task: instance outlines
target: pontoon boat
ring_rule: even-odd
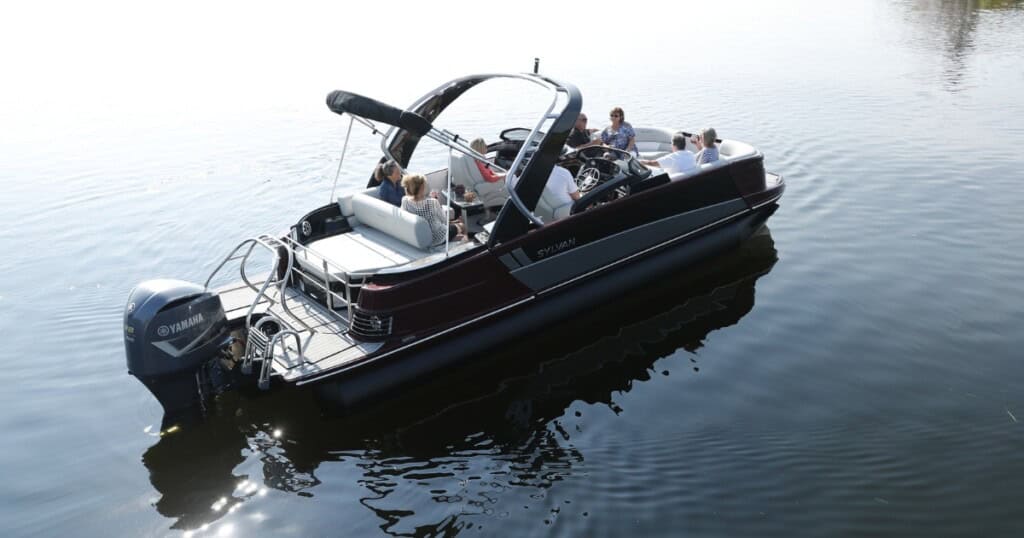
[[[382,135],[382,159],[393,158],[404,170],[421,140],[430,139],[449,147],[449,166],[426,175],[430,188],[444,193],[447,205],[461,205],[472,239],[434,245],[427,221],[379,199],[374,188],[348,193],[302,216],[285,235],[262,235],[240,242],[202,285],[173,280],[146,281],[132,291],[124,314],[128,371],[142,381],[165,407],[165,418],[200,407],[209,395],[251,381],[262,390],[278,384],[309,385],[326,402],[347,407],[466,360],[485,360],[483,352],[513,338],[534,332],[584,309],[610,301],[681,266],[733,248],[758,229],[775,210],[785,187],[782,176],[764,171],[763,154],[744,142],[720,140],[720,160],[674,176],[645,166],[629,153],[599,146],[570,151],[564,144],[583,104],[578,88],[538,74],[502,74],[463,77],[438,87],[404,110],[350,92],[334,91],[326,98],[329,109],[359,123]],[[533,126],[505,128],[484,155],[473,150],[463,136],[434,126],[435,119],[464,92],[492,79],[511,79],[543,88],[550,97]],[[582,196],[570,204],[558,204],[545,187],[555,165],[568,169],[575,177]],[[671,151],[672,129],[637,128],[637,145],[644,159],[656,158]],[[484,181],[473,160],[486,160],[508,175],[495,184]],[[260,250],[274,258],[269,272],[257,273],[250,262]],[[220,288],[211,285],[219,273],[237,269],[239,281]],[[472,203],[457,194],[463,190],[477,194]]]

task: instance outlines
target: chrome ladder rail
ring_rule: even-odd
[[[289,236],[284,238],[291,250],[297,255],[301,255],[308,260],[310,253],[321,261],[322,279],[310,272],[297,265],[291,271],[301,276],[324,292],[328,310],[334,315],[337,315],[336,305],[341,305],[345,307],[347,315],[341,319],[349,325],[346,333],[351,329],[353,317],[353,304],[352,300],[354,289],[361,288],[361,284],[353,283],[350,277],[350,272],[314,249],[299,243],[293,238]],[[340,294],[331,290],[331,284],[336,282],[344,287],[344,293]],[[338,271],[340,276],[333,275],[331,269]]]
[[[210,283],[229,261],[240,260],[239,271],[243,282],[256,293],[245,316],[246,346],[241,367],[243,373],[248,374],[252,373],[252,364],[256,359],[261,362],[259,385],[261,389],[269,389],[269,378],[272,371],[273,351],[277,342],[281,342],[283,354],[287,356],[288,352],[284,339],[288,335],[294,336],[300,361],[317,331],[292,312],[287,301],[286,284],[295,268],[294,259],[294,251],[289,245],[277,238],[265,234],[257,237],[247,239],[239,243],[212,272],[204,284],[204,289],[208,289]],[[270,272],[259,288],[251,281],[246,272],[246,265],[253,251],[258,244],[273,254],[273,261]],[[252,319],[257,307],[264,299],[272,306],[279,303],[282,309],[310,335],[303,343],[298,331],[289,323],[268,309],[265,315],[254,324]],[[263,332],[263,327],[269,322],[277,323],[279,330],[272,337]],[[269,289],[277,289],[277,300],[268,293]],[[280,272],[281,262],[286,262],[285,270]],[[288,255],[282,260],[281,249]]]

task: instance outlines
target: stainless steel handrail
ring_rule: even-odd
[[[255,246],[256,242],[254,238],[249,238],[239,243],[221,262],[211,273],[204,284],[204,291],[208,290],[210,282],[223,267],[230,261],[237,259],[242,259],[243,265]],[[249,245],[249,249],[243,256],[234,256],[245,245]],[[242,278],[246,285],[255,290],[255,286],[247,279],[243,271]]]
[[[416,110],[428,100],[441,93],[448,88],[464,81],[480,77],[517,79],[527,81],[549,90],[554,94],[554,98],[548,108],[525,140],[522,147],[508,170],[510,176],[506,180],[506,186],[514,205],[525,217],[537,226],[543,226],[543,222],[527,209],[516,193],[513,184],[518,167],[528,150],[539,145],[539,140],[534,141],[544,124],[561,116],[552,113],[559,100],[561,94],[568,96],[568,89],[536,74],[523,73],[519,74],[504,74],[474,75],[463,77],[444,83],[420,98],[407,109]],[[480,160],[480,155],[460,141],[459,136],[433,127],[425,136]],[[387,157],[393,159],[388,149],[388,141],[398,128],[392,125],[381,139],[381,149]],[[567,100],[562,109],[569,104]]]
[[[316,332],[298,316],[293,313],[288,305],[284,291],[285,285],[293,270],[294,262],[294,254],[292,250],[278,239],[265,234],[247,239],[239,243],[211,273],[204,284],[204,290],[208,289],[211,281],[229,261],[240,259],[239,270],[243,282],[250,288],[257,292],[245,316],[245,326],[247,330],[252,328],[251,318],[257,306],[264,298],[271,303],[279,302],[287,314],[301,325],[307,331]],[[251,282],[246,272],[246,265],[252,252],[257,244],[262,246],[271,252],[273,259],[270,273],[259,288]],[[277,247],[283,247],[287,255],[287,263],[284,273],[278,271],[282,260]],[[273,284],[278,288],[278,301],[266,294],[267,290]],[[244,255],[239,256],[235,254],[248,245]],[[282,276],[275,278],[279,272]]]
[[[563,87],[555,87],[556,96],[549,106],[547,110],[524,141],[523,145],[509,168],[509,175],[506,179],[506,184],[511,200],[520,213],[538,227],[543,226],[543,222],[531,211],[526,208],[516,192],[515,185],[518,181],[518,173],[520,169],[520,165],[527,152],[540,146],[543,136],[540,136],[541,130],[545,123],[552,122],[560,116],[560,114],[551,114],[558,102],[558,94],[564,93],[568,98],[568,90]],[[568,100],[562,108],[568,105]]]
[[[310,282],[316,285],[327,294],[329,310],[336,315],[333,305],[335,299],[342,301],[346,306],[348,316],[346,320],[351,328],[352,312],[352,283],[349,277],[349,271],[318,251],[300,243],[289,235],[283,239],[295,247],[285,245],[288,249],[297,253],[300,248],[303,254],[311,254],[319,258],[323,267],[323,283],[318,282],[314,275],[298,267],[292,270],[307,277]],[[332,279],[345,287],[345,294],[341,295],[332,291],[330,286]],[[342,276],[340,277],[333,275],[329,269],[336,269]],[[308,256],[303,257],[308,260]]]
[[[254,334],[261,334],[259,338],[263,340],[262,344],[262,349],[259,349],[262,360],[269,345],[269,338],[262,332],[262,326],[268,322],[273,322],[280,325],[284,322],[272,314],[269,314],[262,318],[250,329],[246,339],[246,346],[241,367],[242,372],[247,375],[251,373],[252,363],[256,351],[254,341],[255,339]]]
[[[267,347],[268,351],[262,362],[260,374],[258,380],[258,386],[261,390],[265,390],[269,389],[269,379],[272,368],[271,368],[274,356],[273,350],[277,343],[281,343],[282,351],[283,356],[287,356],[288,352],[285,340],[286,336],[293,336],[295,340],[300,361],[304,355],[304,346],[297,332],[290,329],[283,329],[274,335]],[[312,336],[311,334],[307,341],[307,345]]]

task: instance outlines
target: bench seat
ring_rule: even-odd
[[[323,258],[328,259],[328,268],[332,275],[339,276],[341,272],[350,273],[372,272],[379,269],[405,264],[432,254],[429,250],[416,248],[381,231],[366,225],[357,225],[349,232],[320,239],[309,244],[307,249],[302,250],[297,261],[307,270],[322,277]]]

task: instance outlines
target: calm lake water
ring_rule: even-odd
[[[0,93],[0,251],[0,334],[5,342],[0,397],[0,533],[4,536],[274,535],[733,536],[1019,536],[1024,534],[1024,330],[1024,171],[1024,6],[1019,2],[935,1],[895,2],[726,2],[714,5],[632,6],[617,12],[541,5],[500,16],[478,6],[420,6],[396,13],[338,5],[271,13],[244,5],[145,12],[135,5],[16,7],[1,25],[6,81]],[[133,284],[160,276],[202,282],[227,250],[248,236],[282,230],[329,197],[347,124],[322,106],[328,90],[344,87],[403,106],[445,80],[473,72],[529,70],[536,55],[544,73],[579,85],[593,126],[603,126],[608,108],[622,106],[633,126],[716,127],[720,136],[748,141],[764,152],[768,169],[784,174],[789,187],[768,229],[736,252],[646,286],[618,303],[576,317],[349,418],[323,417],[304,392],[223,396],[204,425],[160,439],[161,407],[126,370],[121,331],[122,308]],[[493,139],[501,128],[523,124],[537,103],[500,87],[493,94],[467,95],[461,116],[441,125]],[[338,189],[361,186],[379,153],[376,144],[356,128]],[[438,159],[427,152],[413,166],[428,170]],[[478,23],[453,16],[472,7]]]

